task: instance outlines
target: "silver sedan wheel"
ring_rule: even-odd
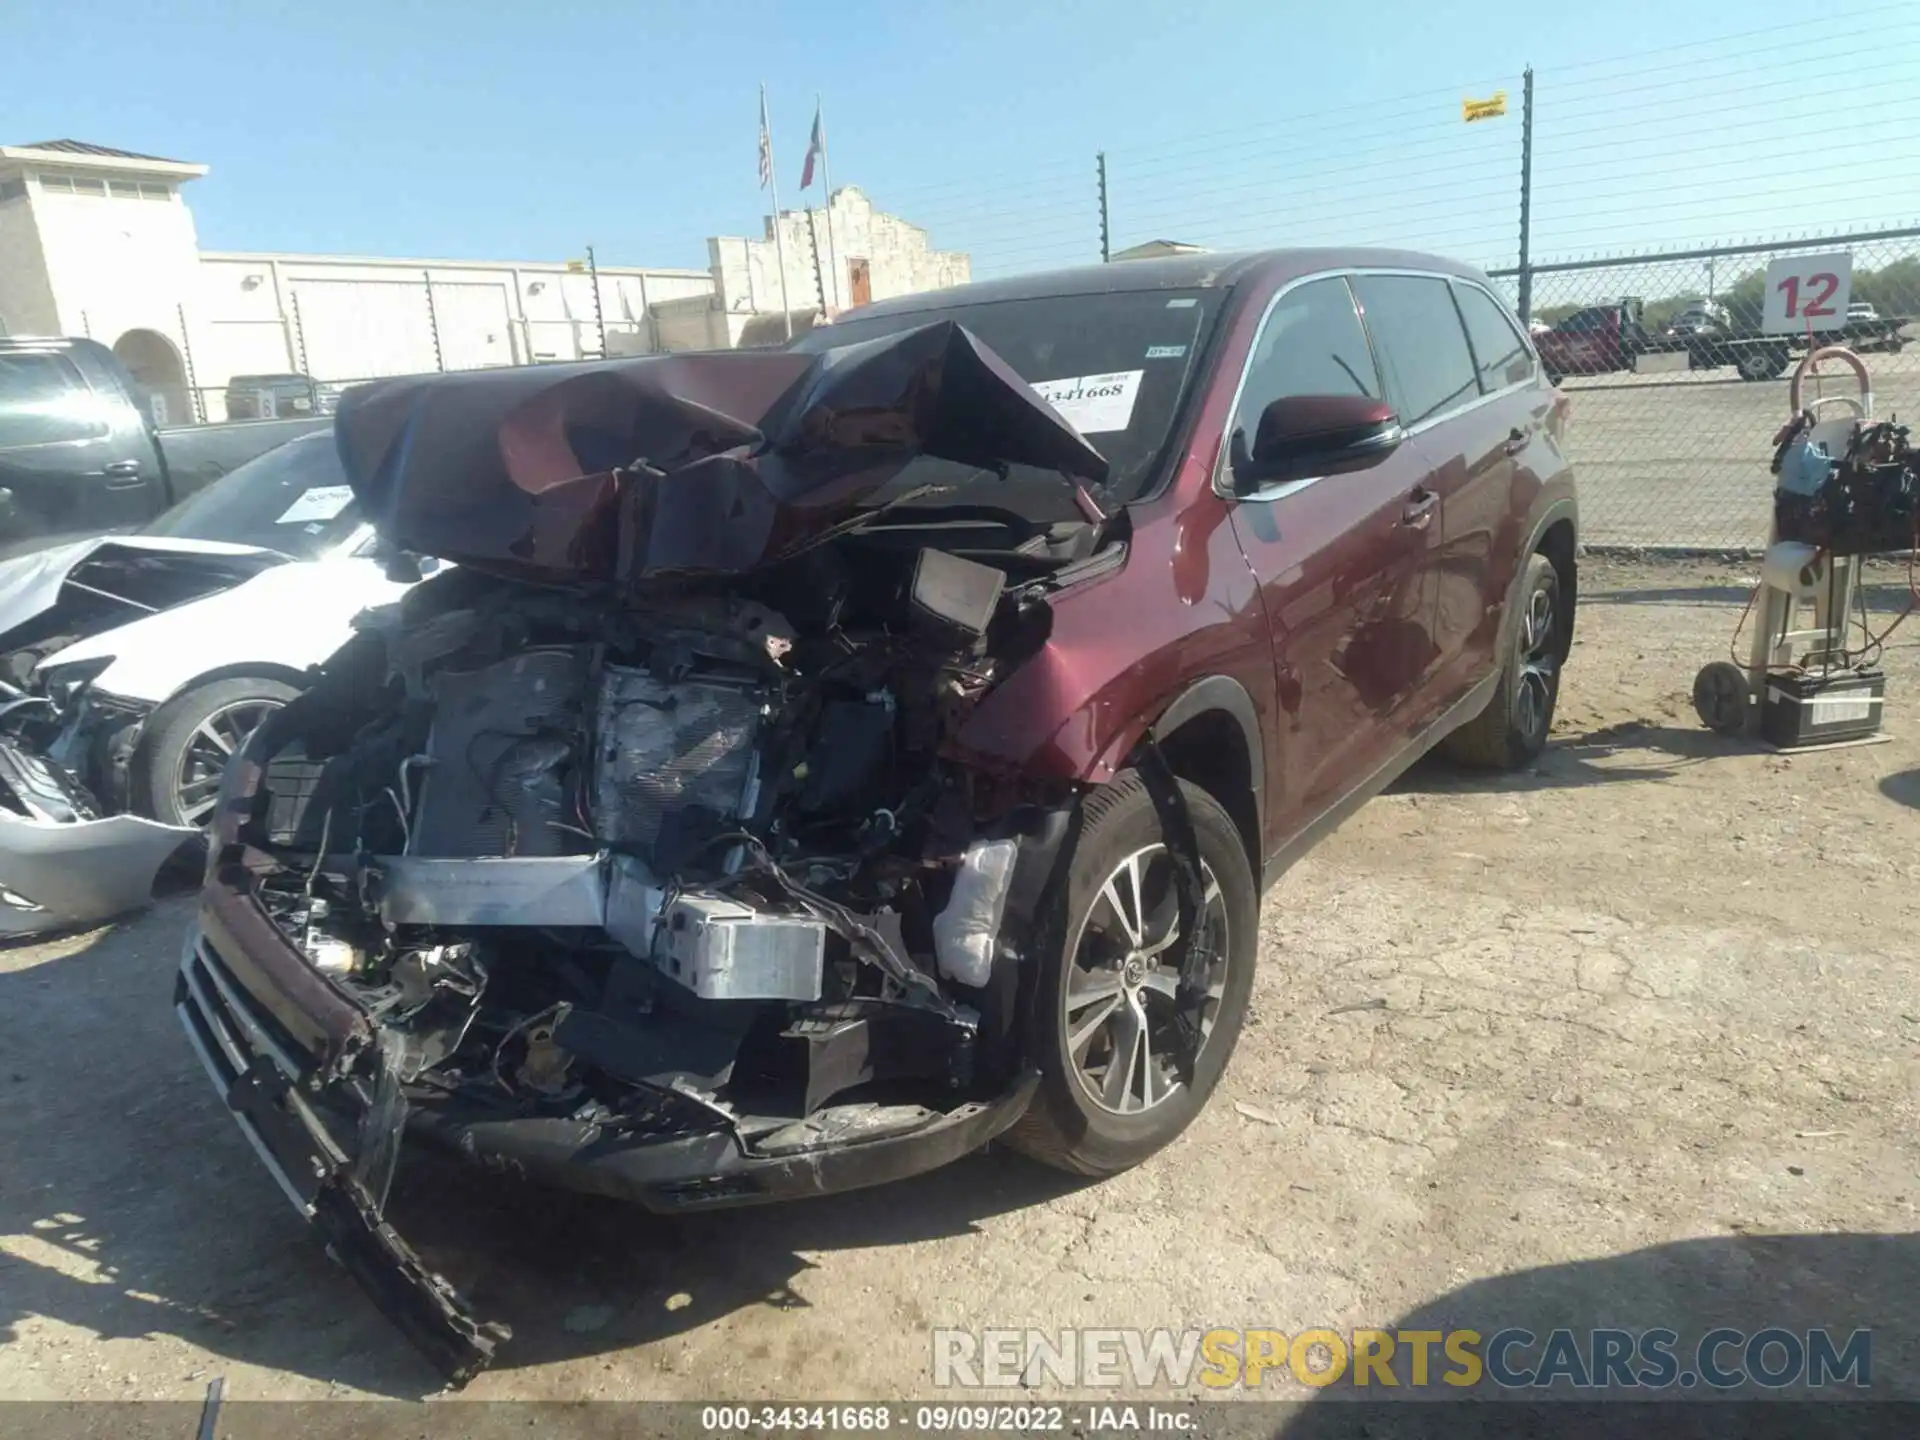
[[[1139,1114],[1165,1103],[1183,1087],[1172,1058],[1183,1027],[1198,1030],[1198,1054],[1208,1044],[1224,991],[1229,952],[1228,919],[1221,890],[1211,870],[1202,863],[1203,899],[1191,943],[1190,972],[1206,982],[1183,991],[1180,974],[1162,962],[1177,937],[1178,912],[1175,865],[1163,844],[1155,843],[1123,858],[1101,885],[1072,938],[1062,1011],[1064,1050],[1077,1082],[1094,1105],[1117,1114]]]
[[[185,824],[202,824],[214,808],[227,763],[259,724],[282,705],[278,700],[250,699],[224,706],[206,717],[196,728],[177,765],[174,784],[178,812]]]

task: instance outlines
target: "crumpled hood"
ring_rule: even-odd
[[[0,561],[0,656],[64,628],[55,612],[65,603],[88,595],[117,597],[124,604],[103,603],[80,629],[88,635],[235,585],[286,558],[268,550],[220,542],[128,535],[82,539]]]
[[[920,455],[989,469],[1017,465],[1056,470],[1073,482],[1104,483],[1105,459],[991,350],[955,321],[940,321],[910,331],[813,353],[739,351],[662,356],[393,380],[348,391],[334,423],[343,466],[359,501],[388,542],[402,549],[530,578],[636,583],[667,577],[740,574],[818,543],[857,515],[861,503]]]

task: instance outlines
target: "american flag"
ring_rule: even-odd
[[[773,160],[769,121],[764,86],[761,92],[761,108],[759,138],[759,183],[763,189],[770,184],[773,174]]]

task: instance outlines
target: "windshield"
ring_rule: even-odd
[[[152,536],[242,544],[274,550],[300,560],[315,559],[351,534],[361,522],[329,428],[296,438],[241,465],[155,519],[141,533]]]
[[[967,327],[1055,406],[1110,461],[1109,497],[1123,503],[1149,490],[1207,339],[1207,329],[1224,291],[1195,289],[1048,296],[971,304],[867,318],[856,315],[810,332],[792,347],[808,353],[952,319]],[[1063,519],[1076,513],[1059,479],[1016,472],[1006,483],[988,477],[964,499],[988,505],[1012,506],[1027,514],[1063,508]],[[882,505],[921,485],[955,483],[977,473],[949,462],[920,459],[873,497]],[[950,492],[932,497],[936,503],[952,504],[956,497]]]

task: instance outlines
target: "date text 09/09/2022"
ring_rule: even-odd
[[[994,1405],[990,1404],[878,1404],[842,1405],[728,1405],[703,1407],[701,1428],[715,1434],[780,1432],[845,1433],[900,1431],[923,1433],[1044,1433],[1061,1432],[1178,1433],[1197,1428],[1198,1412],[1180,1406],[1121,1404],[1067,1406],[1055,1404]]]

